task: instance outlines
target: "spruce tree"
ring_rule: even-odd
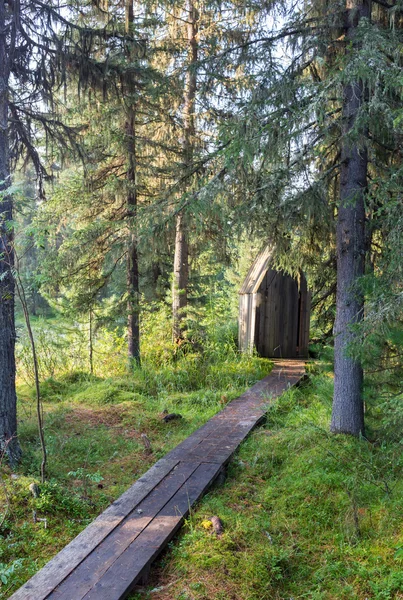
[[[40,219],[43,223],[48,219],[61,230],[61,242],[51,244],[42,271],[52,271],[52,278],[45,275],[47,292],[56,296],[64,293],[62,281],[68,279],[76,297],[87,298],[84,305],[93,304],[115,274],[124,282],[124,289],[117,290],[117,310],[126,317],[129,364],[140,363],[140,319],[139,210],[149,199],[152,180],[158,181],[154,164],[159,151],[158,141],[153,138],[153,132],[166,117],[160,118],[158,87],[165,84],[150,65],[153,52],[146,40],[155,25],[144,25],[144,15],[135,14],[133,1],[128,0],[123,4],[119,2],[103,5],[100,14],[90,15],[98,23],[105,23],[106,41],[93,48],[91,58],[105,74],[105,79],[91,80],[81,95],[81,102],[67,106],[71,121],[86,127],[82,138],[82,150],[85,166],[70,161],[70,173],[61,173],[59,187],[52,191],[49,207],[44,207]],[[120,32],[119,42],[111,50],[109,40],[115,31]],[[78,258],[73,256],[75,251],[74,240],[79,240],[83,250]],[[62,204],[70,208],[72,219],[67,219]],[[91,285],[87,285],[87,272],[91,272]]]
[[[183,107],[183,163],[186,174],[192,172],[195,152],[195,105],[197,85],[198,38],[198,13],[194,0],[188,0],[185,10],[186,28],[186,36],[188,48],[187,52],[188,56],[187,63]],[[187,304],[189,269],[189,261],[188,234],[185,212],[179,211],[176,217],[174,267],[172,291],[173,339],[177,343],[183,340],[185,312]],[[191,179],[185,182],[187,187],[191,186]]]
[[[138,248],[136,231],[137,227],[136,221],[137,211],[136,153],[136,136],[135,121],[136,117],[135,94],[135,83],[133,79],[133,75],[129,70],[126,80],[126,117],[125,130],[127,142],[127,209],[129,220],[129,237],[127,263],[128,331],[128,351],[129,361],[134,361],[140,366],[140,336],[139,317],[140,310],[139,269]],[[132,34],[134,19],[134,13],[133,0],[125,0],[125,28],[127,36]]]
[[[342,105],[342,135],[340,153],[340,193],[336,227],[337,271],[336,319],[334,329],[335,340],[334,391],[331,431],[338,433],[364,434],[364,416],[362,392],[363,382],[363,370],[359,360],[347,355],[350,341],[354,336],[353,327],[362,319],[364,310],[364,298],[358,287],[358,283],[364,274],[366,247],[365,220],[365,195],[367,191],[368,153],[365,137],[367,137],[367,126],[358,126],[358,130],[364,140],[360,146],[348,136],[356,128],[360,110],[365,102],[365,86],[362,79],[346,81],[343,92]],[[366,0],[346,0],[346,21],[345,38],[348,52],[357,52],[357,31],[363,19],[370,20],[370,2]]]
[[[16,393],[15,388],[15,336],[14,303],[15,284],[12,271],[13,267],[13,234],[12,230],[13,210],[12,197],[8,191],[11,185],[10,159],[9,116],[9,84],[10,80],[12,55],[15,51],[19,13],[10,13],[10,7],[5,1],[0,0],[0,82],[0,211],[0,343],[0,448],[2,453],[6,453],[12,465],[18,462],[21,452],[17,437]]]
[[[1,198],[0,311],[0,391],[0,445],[13,465],[19,460],[21,452],[17,436],[15,377],[15,335],[14,306],[15,302],[13,228],[13,200],[11,192],[11,174],[16,165],[30,160],[36,169],[38,194],[43,195],[43,181],[51,176],[46,166],[46,149],[52,142],[58,146],[59,154],[68,148],[78,149],[75,129],[67,126],[59,117],[57,109],[60,89],[66,84],[69,73],[74,72],[79,85],[83,82],[87,84],[104,78],[104,74],[95,60],[89,60],[99,39],[103,39],[107,34],[103,27],[97,29],[78,26],[74,4],[65,6],[63,11],[57,1],[44,3],[38,0],[14,2],[0,0],[0,7],[0,171]],[[118,32],[112,32],[108,38],[122,39]]]
[[[358,345],[360,326],[364,313],[363,287],[366,255],[374,257],[372,242],[387,219],[371,220],[374,205],[387,213],[394,203],[393,196],[386,198],[380,182],[387,184],[394,152],[398,152],[400,127],[397,107],[401,92],[396,84],[401,72],[401,62],[398,50],[401,39],[401,10],[399,4],[347,0],[338,3],[308,2],[294,6],[280,2],[272,3],[282,14],[282,21],[268,21],[265,35],[253,37],[248,45],[238,44],[232,51],[233,57],[254,47],[256,91],[241,99],[232,117],[223,128],[223,139],[227,144],[227,163],[233,181],[243,181],[251,201],[243,202],[242,221],[250,220],[256,230],[277,243],[279,265],[295,273],[300,266],[312,272],[331,261],[335,250],[337,255],[337,297],[334,333],[335,343],[335,385],[331,431],[357,435],[364,433],[362,384],[363,378]],[[376,261],[369,266],[375,279],[378,274]]]

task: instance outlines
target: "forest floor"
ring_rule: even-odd
[[[368,440],[328,434],[331,407],[332,377],[330,361],[322,360],[309,365],[309,380],[298,389],[288,391],[270,410],[265,425],[256,429],[231,462],[225,485],[213,488],[193,512],[179,536],[171,543],[153,569],[148,587],[136,589],[130,600],[190,600],[341,599],[403,599],[403,486],[400,413],[390,412],[388,419],[368,400]],[[21,383],[19,387],[21,441],[24,451],[24,463],[13,474],[5,464],[2,468],[3,521],[0,534],[0,598],[7,598],[157,460],[270,370],[270,362],[254,357],[250,359],[235,358],[207,363],[193,355],[171,364],[165,372],[145,368],[130,377],[103,378],[76,373],[46,380],[42,386],[49,458],[47,483],[40,485],[40,496],[34,499],[28,485],[38,480],[40,458],[32,386]],[[209,519],[214,514],[223,521],[224,533],[220,538],[213,533]],[[180,413],[184,418],[163,423],[164,411]],[[151,441],[152,453],[146,452],[141,433]]]
[[[368,440],[328,434],[333,384],[330,363],[322,362],[310,366],[310,379],[299,388],[288,391],[270,408],[266,424],[253,432],[231,463],[225,485],[210,491],[191,515],[184,529],[153,571],[149,587],[132,594],[131,599],[176,600],[293,600],[307,598],[314,600],[386,600],[403,598],[403,461],[401,449],[401,432],[383,426],[378,416],[368,416]],[[212,515],[218,516],[225,526],[220,538],[213,533],[209,520]]]
[[[46,483],[41,484],[39,477],[41,457],[37,426],[33,385],[20,381],[18,386],[19,436],[23,451],[23,462],[13,473],[3,460],[0,483],[0,599],[7,598],[121,494],[153,464],[203,424],[229,402],[270,372],[272,363],[268,360],[231,354],[226,360],[205,359],[202,355],[187,353],[158,366],[147,364],[141,369],[135,369],[131,376],[98,377],[82,372],[76,372],[46,379],[41,385],[48,459]],[[178,413],[183,417],[165,423],[162,418],[168,413]],[[34,498],[29,487],[34,482],[40,487],[40,497]],[[151,445],[151,453],[144,443],[144,434]]]

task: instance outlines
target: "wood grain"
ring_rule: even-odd
[[[188,514],[191,506],[200,498],[220,471],[221,464],[201,464],[188,480],[126,551],[112,566],[82,600],[122,600],[132,590],[143,570],[154,560],[176,532]],[[137,577],[133,577],[134,572],[138,573]]]
[[[44,600],[60,582],[64,580],[108,534],[116,528],[121,522],[154,488],[178,463],[178,461],[161,459],[129,489],[62,550],[23,586],[12,595],[9,600]]]

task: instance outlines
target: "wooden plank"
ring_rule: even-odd
[[[264,314],[264,292],[261,291],[264,289],[264,282],[267,276],[265,276],[262,283],[259,288],[255,295],[255,316],[254,331],[253,335],[254,339],[254,348],[260,355],[261,337],[261,333],[262,311]]]
[[[298,335],[298,315],[299,297],[297,281],[288,275],[284,275],[285,279],[285,296],[283,304],[283,317],[285,322],[283,344],[283,354],[284,358],[296,358],[297,343]]]
[[[242,286],[240,290],[240,294],[243,295],[256,293],[267,270],[274,251],[274,246],[265,246],[260,252],[252,264],[249,270]]]
[[[297,282],[287,275],[287,285],[286,289],[287,296],[287,300],[284,304],[287,314],[287,326],[283,349],[283,354],[284,358],[295,358],[297,347],[297,340],[296,325],[294,318],[298,313],[298,289]]]
[[[86,558],[46,599],[50,600],[69,600],[82,598],[90,590],[109,568],[132,543],[184,484],[201,463],[181,463],[162,480],[153,490],[119,526],[97,546],[95,550],[90,554]]]
[[[185,454],[189,454],[192,450],[200,450],[200,444],[211,436],[216,437],[222,437],[219,422],[224,420],[227,428],[228,419],[239,419],[239,417],[245,415],[245,400],[251,401],[252,397],[256,399],[256,407],[267,405],[267,400],[270,395],[277,394],[280,390],[288,388],[286,383],[290,367],[290,364],[284,372],[285,365],[281,364],[275,366],[270,374],[262,380],[258,382],[246,392],[232,402],[179,445],[165,456],[170,459],[181,460],[186,460]],[[263,414],[259,413],[256,416],[256,420],[260,420]],[[260,396],[265,393],[264,399]],[[282,380],[286,384],[281,384]]]
[[[283,293],[283,282],[282,275],[278,272],[271,270],[269,273],[271,283],[268,288],[267,304],[266,309],[265,334],[266,339],[265,350],[265,356],[270,358],[275,357],[281,357],[281,342],[279,334],[280,330],[280,325],[281,305]]]
[[[254,347],[254,343],[255,321],[256,317],[255,308],[255,294],[248,294],[248,317],[249,315],[248,324],[248,352],[253,353]]]
[[[312,294],[309,290],[307,293],[306,311],[305,316],[305,325],[304,338],[305,350],[304,357],[308,357],[309,353],[310,326],[311,304],[312,298]]]
[[[298,285],[296,280],[286,274],[269,269],[262,285],[264,285],[265,296],[260,310],[261,320],[258,336],[259,342],[258,350],[261,355],[271,358],[275,357],[282,358],[296,358],[296,351],[298,332]],[[263,316],[263,304],[264,306],[264,319]],[[263,287],[259,290],[263,293]]]
[[[247,325],[246,321],[247,315],[247,295],[239,295],[239,319],[238,340],[239,348],[241,352],[247,352],[248,348],[247,329]]]
[[[307,288],[307,282],[303,273],[301,272],[300,292],[301,296],[300,315],[299,344],[300,349],[299,356],[302,357],[307,357],[308,353],[310,322],[311,294]]]
[[[152,467],[132,486],[62,550],[24,585],[13,594],[9,600],[44,600],[60,582],[64,580],[106,536],[118,526],[121,522],[153,489],[167,474],[171,472],[179,462],[174,460],[161,459]]]
[[[259,307],[259,315],[256,316],[256,348],[258,353],[262,356],[264,356],[265,330],[266,307],[267,291],[267,272],[261,287],[259,289],[259,298],[260,302]]]
[[[291,287],[290,282],[288,276],[282,275],[282,281],[283,287],[281,297],[281,312],[280,316],[279,339],[279,343],[281,350],[280,358],[286,358],[287,356],[289,335],[290,325],[291,325],[290,320],[290,297]]]
[[[277,274],[277,294],[275,300],[276,309],[274,322],[275,326],[274,333],[273,356],[279,358],[283,358],[283,343],[282,330],[284,326],[283,316],[285,289],[285,282],[282,273]]]
[[[177,531],[188,514],[191,506],[200,498],[221,470],[221,464],[201,464],[189,479],[142,533],[121,556],[88,593],[84,596],[83,600],[122,600],[131,591],[141,575],[142,571],[154,560]],[[74,600],[78,600],[76,596]]]
[[[274,272],[270,269],[267,274],[265,297],[264,326],[263,327],[264,331],[262,345],[262,356],[267,357],[272,356],[272,341],[274,329],[274,322],[273,318],[274,312],[274,305],[273,301],[274,297],[274,291],[276,286]]]
[[[281,300],[281,315],[280,319],[281,323],[281,327],[279,333],[280,337],[281,355],[282,358],[290,358],[292,331],[293,320],[292,317],[292,302],[294,298],[293,291],[293,283],[291,278],[287,275],[283,275],[283,292]]]
[[[307,284],[306,279],[302,271],[300,271],[299,296],[300,294],[299,303],[299,313],[298,344],[298,357],[305,356],[305,341],[304,337],[305,325],[306,303],[307,299]]]
[[[207,422],[207,423],[197,430],[167,454],[166,458],[170,460],[180,460],[193,450],[204,440],[209,437],[210,433],[211,433],[217,429],[218,423],[217,421],[213,421],[214,417]]]

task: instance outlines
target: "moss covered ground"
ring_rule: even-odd
[[[296,599],[327,600],[387,600],[403,598],[403,488],[401,438],[368,407],[368,439],[356,439],[346,436],[335,436],[328,433],[333,383],[330,371],[324,363],[311,367],[310,380],[298,389],[290,390],[271,408],[265,425],[255,430],[230,464],[226,484],[210,491],[191,515],[184,530],[161,559],[148,586],[133,594],[131,600],[149,599],[158,600],[292,600]],[[218,538],[209,526],[211,515],[219,516],[224,525],[224,534]]]
[[[31,384],[20,381],[18,388],[19,404],[19,435],[24,454],[22,463],[13,473],[4,461],[1,468],[0,551],[0,597],[5,599],[61,549],[154,463],[199,427],[226,404],[270,371],[270,361],[253,357],[243,357],[231,352],[225,360],[207,359],[199,354],[186,353],[156,366],[149,364],[124,376],[105,377],[91,376],[83,372],[75,372],[45,379],[41,386],[48,457],[47,480],[43,485],[39,481],[40,450],[35,413],[34,389]],[[166,423],[161,420],[166,411],[179,413],[183,418]],[[35,499],[29,488],[33,482],[39,485],[40,495]],[[146,435],[151,444],[151,454],[144,446],[142,434]]]
[[[329,435],[332,389],[331,356],[324,353],[321,359],[309,365],[309,378],[303,385],[284,394],[269,411],[266,424],[256,429],[230,463],[226,484],[213,488],[191,514],[184,527],[153,568],[149,585],[135,590],[130,600],[150,599],[155,600],[284,600],[308,598],[314,600],[394,600],[403,599],[403,475],[402,440],[403,412],[398,394],[383,399],[375,385],[366,390],[367,430],[365,439]],[[39,484],[40,455],[32,385],[19,381],[20,436],[24,452],[23,464],[13,473],[3,462],[1,475],[0,598],[6,599],[150,466],[225,405],[269,371],[271,362],[254,357],[242,357],[233,352],[211,354],[187,353],[135,370],[129,375],[91,376],[81,371],[55,375],[42,381],[46,439],[49,457],[47,483]],[[215,514],[225,524],[222,537],[214,535],[209,520]],[[164,411],[181,413],[184,418],[165,424],[161,419]],[[40,485],[40,495],[35,499],[28,488],[33,481]],[[147,453],[140,434],[145,433],[151,442],[152,454]]]

